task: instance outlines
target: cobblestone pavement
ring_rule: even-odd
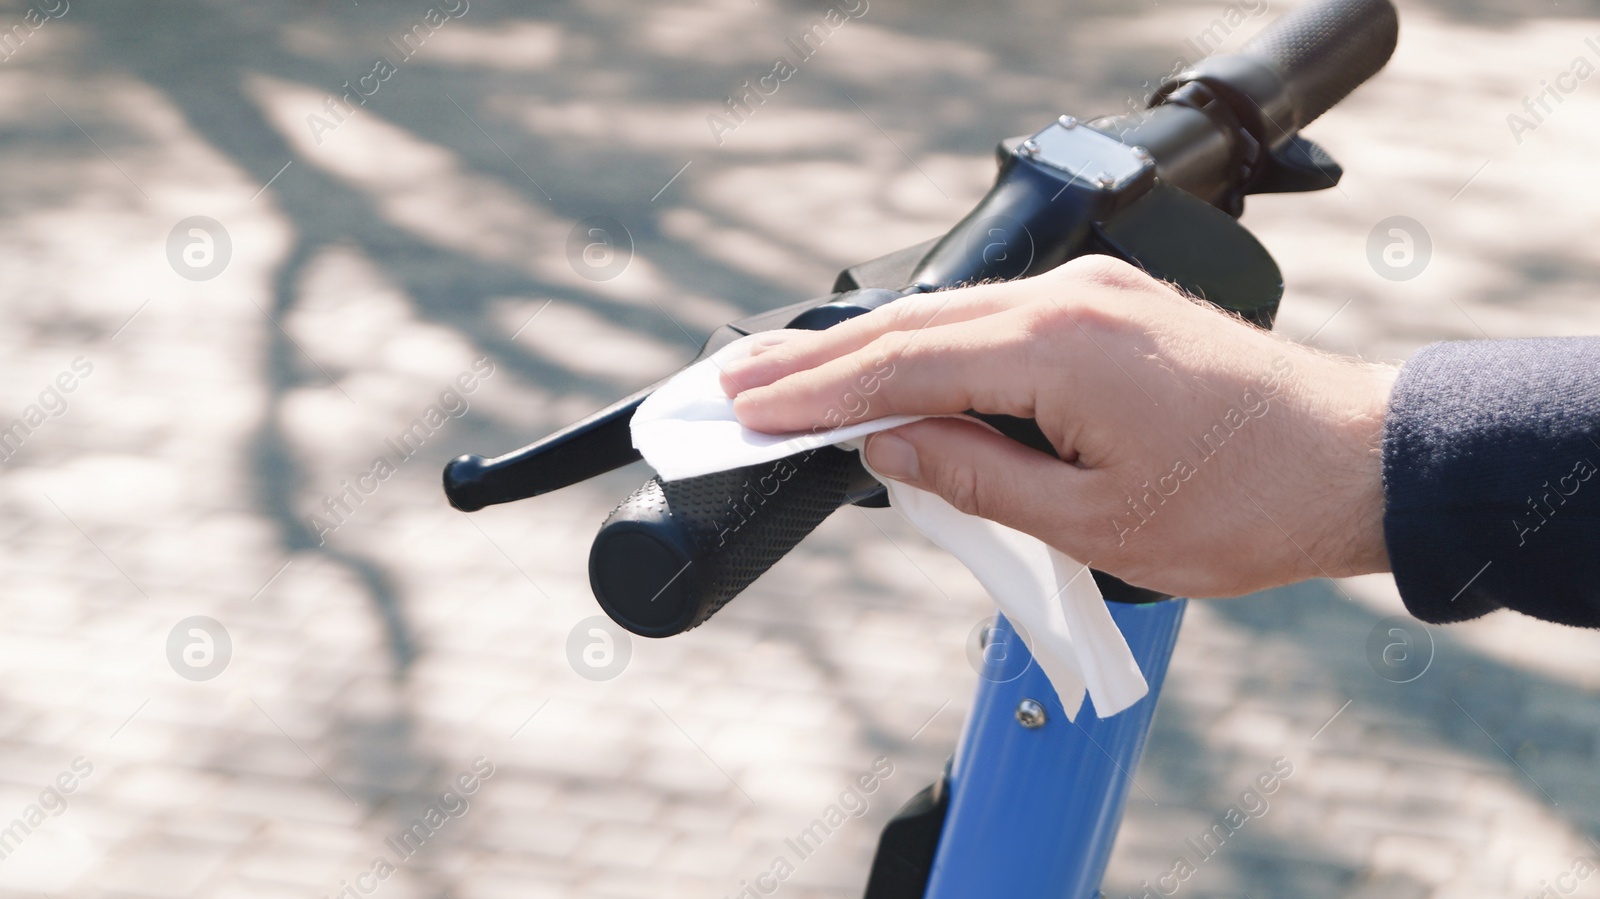
[[[592,682],[569,657],[569,636],[595,613],[584,569],[593,526],[646,475],[638,466],[535,501],[464,516],[442,504],[439,467],[457,452],[509,450],[673,370],[723,320],[821,291],[839,267],[939,234],[986,189],[993,142],[1055,116],[1118,111],[1191,40],[1234,46],[1267,19],[1263,3],[864,2],[748,119],[715,135],[706,118],[827,13],[824,3],[726,1],[517,3],[217,2],[12,1],[1,6],[0,116],[2,295],[0,421],[41,409],[0,480],[0,821],[25,820],[0,867],[5,897],[293,897],[374,894],[386,897],[731,897],[852,779],[886,756],[895,767],[881,790],[781,888],[794,899],[858,895],[877,829],[949,756],[975,684],[963,643],[989,605],[970,576],[887,512],[842,512],[709,625],[667,642],[635,640],[621,676]],[[1583,860],[1600,852],[1596,636],[1505,615],[1431,632],[1432,667],[1411,683],[1392,683],[1368,660],[1369,635],[1400,608],[1389,578],[1314,583],[1192,610],[1107,882],[1108,896],[1139,894],[1276,758],[1294,766],[1284,789],[1182,887],[1192,897],[1498,897],[1600,894]],[[1278,256],[1291,287],[1280,330],[1330,349],[1398,360],[1431,339],[1594,332],[1600,265],[1595,216],[1600,2],[1404,1],[1402,46],[1388,72],[1312,129],[1349,169],[1337,192],[1253,199],[1246,220]],[[594,282],[569,257],[569,234],[591,215],[624,222],[634,251],[621,276]],[[1398,214],[1429,232],[1423,274],[1395,283],[1369,260],[1369,233]],[[339,112],[345,85],[371,95],[354,115]],[[432,817],[433,834],[404,843],[410,821]]]

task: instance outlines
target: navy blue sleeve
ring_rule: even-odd
[[[1463,621],[1503,607],[1571,626],[1600,627],[1600,476],[1600,337],[1433,343],[1403,366],[1387,409],[1382,445],[1386,543],[1401,596],[1412,615],[1431,623]]]

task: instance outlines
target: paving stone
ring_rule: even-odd
[[[155,844],[148,840],[138,840],[100,869],[96,877],[97,885],[102,889],[155,897],[191,897],[221,869],[232,849],[224,845],[190,840],[167,839]]]
[[[709,623],[673,640],[632,639],[629,667],[613,681],[587,681],[567,658],[568,634],[597,611],[586,565],[592,529],[648,475],[639,465],[523,503],[462,515],[443,504],[438,470],[454,454],[519,447],[663,376],[721,322],[821,290],[840,267],[941,232],[987,190],[992,140],[1056,113],[1118,109],[1136,71],[1164,69],[1172,48],[1224,10],[1220,0],[1092,12],[1042,0],[1003,0],[993,8],[878,9],[832,38],[786,92],[716,144],[704,116],[817,14],[797,6],[697,0],[662,8],[583,1],[533,12],[477,3],[430,38],[370,105],[315,137],[306,122],[414,13],[376,4],[76,6],[19,47],[0,72],[5,333],[0,333],[0,425],[10,421],[74,357],[92,359],[95,371],[0,470],[0,821],[9,821],[74,757],[92,758],[96,771],[36,838],[56,861],[32,873],[0,864],[0,896],[252,899],[335,894],[483,757],[496,767],[383,886],[383,899],[734,896],[793,832],[880,754],[898,769],[867,810],[781,887],[784,899],[859,895],[880,824],[950,757],[975,688],[965,640],[992,606],[971,577],[891,511],[843,510]],[[1107,879],[1107,895],[1128,895],[1279,755],[1297,772],[1184,895],[1466,899],[1531,895],[1600,835],[1600,717],[1594,635],[1501,616],[1432,633],[1436,663],[1414,684],[1383,682],[1365,658],[1366,635],[1399,605],[1390,579],[1299,585],[1224,603],[1192,604]],[[1348,172],[1337,193],[1250,199],[1246,221],[1277,257],[1288,285],[1279,330],[1332,350],[1395,360],[1436,339],[1594,332],[1593,205],[1600,94],[1577,93],[1519,144],[1498,123],[1600,27],[1592,9],[1408,4],[1400,52],[1384,75],[1315,127]],[[497,366],[435,435],[321,544],[310,519],[481,355]],[[1428,271],[1405,284],[1376,277],[1364,255],[1369,228],[1397,212],[1422,220],[1435,239]],[[164,253],[173,226],[192,214],[216,218],[233,237],[228,267],[211,281],[180,278]],[[589,282],[566,256],[577,222],[603,213],[628,223],[635,255],[618,278]],[[193,614],[221,621],[233,641],[229,664],[213,681],[186,680],[166,657],[169,630]],[[1467,58],[1475,77],[1439,84]]]

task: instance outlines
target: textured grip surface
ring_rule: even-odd
[[[1246,44],[1241,53],[1266,61],[1282,74],[1300,126],[1310,123],[1383,68],[1395,49],[1398,36],[1398,16],[1390,0],[1320,0],[1286,14]]]
[[[776,462],[666,483],[653,478],[627,498],[611,513],[592,545],[589,565],[591,586],[603,609],[619,624],[638,635],[666,637],[699,625],[768,569],[844,502],[863,472],[855,453],[829,447]]]

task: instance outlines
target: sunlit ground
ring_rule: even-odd
[[[725,320],[823,292],[839,268],[942,233],[987,189],[994,142],[1069,113],[1120,112],[1228,7],[1220,3],[866,3],[747,120],[719,133],[707,120],[743,81],[760,78],[827,6],[775,0],[441,4],[436,32],[404,59],[393,44],[429,6],[352,0],[259,4],[58,0],[0,8],[0,32],[31,15],[40,24],[0,65],[0,277],[6,304],[0,422],[23,414],[64,371],[80,375],[0,472],[0,826],[42,802],[43,816],[0,866],[6,896],[317,897],[376,882],[384,897],[730,896],[878,756],[895,761],[884,790],[783,885],[786,897],[858,896],[879,826],[944,766],[975,684],[964,641],[990,607],[971,577],[890,513],[844,510],[706,627],[670,641],[636,641],[621,677],[593,683],[568,662],[568,633],[597,611],[584,567],[595,525],[648,474],[639,466],[534,501],[463,516],[443,504],[438,471],[456,453],[513,449],[673,371]],[[1596,637],[1506,615],[1432,632],[1436,656],[1426,675],[1399,686],[1377,676],[1365,648],[1376,623],[1401,609],[1389,578],[1312,584],[1192,610],[1105,890],[1137,895],[1277,757],[1296,771],[1271,806],[1182,886],[1186,896],[1532,896],[1600,850]],[[1403,2],[1401,47],[1387,71],[1310,130],[1348,170],[1337,191],[1252,199],[1245,220],[1277,257],[1289,285],[1279,330],[1330,350],[1398,361],[1429,340],[1595,333],[1599,322],[1600,78],[1576,79],[1534,129],[1515,134],[1507,119],[1584,57],[1600,65],[1600,3],[1453,4]],[[232,643],[227,667],[211,680],[181,679],[168,657],[168,633],[191,615],[220,621]],[[1395,214],[1421,222],[1433,248],[1421,276],[1394,283],[1369,264],[1369,232]],[[594,282],[569,254],[569,233],[591,215],[625,225],[634,251],[619,277]],[[452,411],[370,496],[333,518],[330,507],[434,403]],[[387,847],[465,774],[478,785],[408,859]],[[231,247],[175,265],[168,236],[192,215],[220,222]],[[354,115],[328,99],[370,75],[381,56],[393,67]],[[222,254],[227,260],[207,281],[181,276]],[[1227,37],[1234,48],[1287,2]],[[1568,879],[1576,895],[1600,895],[1600,879]],[[397,869],[363,881],[383,853]],[[41,798],[65,774],[73,791]]]

